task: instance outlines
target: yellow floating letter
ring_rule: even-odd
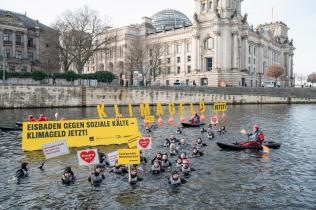
[[[203,101],[199,103],[200,113],[205,113],[206,109],[205,110],[205,105],[204,101]]]
[[[122,116],[122,115],[119,110],[119,108],[117,104],[115,104],[114,107],[115,112],[116,116],[116,118],[121,118]]]
[[[197,112],[195,112],[193,103],[191,101],[190,105],[190,109],[191,115],[193,115]]]
[[[97,109],[100,120],[101,119],[107,118],[107,115],[104,110],[105,106],[104,103],[100,105],[97,105]]]
[[[168,110],[170,115],[175,115],[176,112],[174,103],[169,103],[168,106]]]
[[[149,103],[145,103],[147,104],[140,104],[140,111],[141,117],[148,116],[151,114]]]
[[[132,104],[129,104],[128,107],[129,115],[132,119],[133,115],[134,117],[133,113]]]
[[[184,107],[184,103],[182,102],[180,102],[179,105],[179,111],[181,115],[185,115]]]
[[[156,106],[156,116],[162,116],[163,114],[163,109],[161,103],[158,102]]]

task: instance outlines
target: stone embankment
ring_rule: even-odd
[[[123,87],[97,87],[75,86],[54,86],[32,85],[10,85],[2,84],[0,87],[0,109],[21,108],[56,107],[79,107],[94,106],[103,103],[107,105],[117,104],[124,105],[130,104],[137,105],[141,103],[147,103],[154,104],[158,102],[165,104],[172,102],[177,103],[181,102],[188,103],[192,102],[197,103],[203,101],[208,104],[219,102],[226,102],[230,104],[281,104],[304,103],[316,103],[316,89],[296,89],[292,88],[288,89],[268,88],[213,88],[183,87],[179,88],[169,87],[131,87],[127,88]]]

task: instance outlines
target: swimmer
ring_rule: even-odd
[[[169,179],[168,183],[173,186],[178,186],[185,183],[187,181],[183,178],[180,178],[178,171],[174,171],[174,173],[173,171]]]
[[[161,174],[164,170],[161,166],[159,161],[157,160],[158,159],[154,160],[153,164],[152,164],[150,172],[153,174]]]
[[[165,152],[165,154],[163,154],[161,164],[162,168],[166,169],[167,168],[172,166],[172,165],[168,158],[168,156]]]
[[[177,134],[182,134],[182,131],[180,127],[178,127],[176,131]]]
[[[176,156],[178,153],[179,152],[176,148],[175,144],[173,143],[171,143],[169,149],[169,155],[172,156]]]
[[[99,187],[102,183],[102,182],[105,178],[104,174],[102,172],[102,167],[99,165],[98,164],[95,168],[95,171],[89,176],[88,180],[91,184],[92,185],[95,187]]]
[[[177,150],[182,150],[186,149],[189,145],[186,143],[185,139],[182,138],[180,141],[180,143],[178,145]]]
[[[204,128],[201,128],[200,132],[202,133],[206,133],[208,131]]]
[[[132,167],[130,173],[130,178],[129,183],[130,185],[134,185],[138,183],[137,182],[143,181],[143,178],[139,177],[138,174],[137,169],[136,167]]]
[[[18,181],[19,181],[24,178],[28,177],[29,173],[28,172],[28,168],[29,170],[28,164],[27,162],[23,162],[21,165],[21,168],[16,171],[15,177],[17,180]]]
[[[165,147],[166,148],[170,146],[170,144],[171,144],[169,139],[167,137],[162,145],[162,147]]]
[[[173,144],[179,143],[179,139],[178,139],[173,135],[171,135],[169,139],[171,143],[175,143]]]
[[[76,178],[71,168],[72,167],[66,167],[63,174],[62,179],[61,177],[62,184],[69,186],[75,183],[76,179]]]
[[[206,147],[208,145],[204,143],[203,142],[201,138],[198,138],[196,141],[195,146],[196,148],[201,149],[202,147]]]
[[[183,161],[183,164],[181,170],[183,172],[184,176],[189,176],[190,174],[190,172],[195,171],[195,169],[190,167],[189,164],[189,162],[187,161]]]
[[[208,134],[207,135],[209,140],[213,140],[215,137],[214,133],[212,132],[208,132]]]
[[[120,174],[120,175],[128,173],[128,168],[122,165],[115,165],[115,167],[110,170],[110,173]]]
[[[204,155],[204,153],[200,151],[195,147],[194,147],[192,151],[192,157],[200,157]]]

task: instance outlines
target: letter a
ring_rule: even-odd
[[[163,114],[163,109],[161,103],[158,102],[156,106],[156,115],[158,116],[162,116]]]

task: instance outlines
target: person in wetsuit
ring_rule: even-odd
[[[164,153],[166,154],[163,154],[161,164],[162,168],[165,169],[172,166],[172,165],[168,158],[168,154]]]
[[[180,178],[178,171],[174,171],[174,173],[173,171],[168,181],[168,183],[172,186],[180,186],[180,185],[185,183],[187,181],[183,178]]]
[[[99,187],[102,183],[102,182],[105,178],[104,174],[102,172],[102,166],[98,165],[97,165],[94,172],[89,176],[88,180],[91,184],[92,185],[95,187]]]
[[[72,171],[71,167],[66,167],[63,174],[62,179],[61,177],[62,184],[69,186],[75,183],[76,179],[76,178],[73,171]]]
[[[138,176],[137,168],[136,167],[132,167],[130,173],[130,178],[129,183],[130,185],[134,185],[138,183],[137,182],[143,181],[143,178]]]
[[[23,162],[22,164],[21,162],[21,166],[20,169],[17,170],[15,176],[17,180],[17,181],[21,181],[20,180],[25,178],[28,177],[29,173],[28,172],[28,164],[27,162]]]
[[[154,160],[153,164],[152,164],[150,172],[152,172],[150,173],[157,175],[155,174],[160,174],[165,170],[161,167],[160,163],[161,164],[157,159],[155,160]]]
[[[208,145],[204,143],[203,142],[201,138],[198,138],[196,141],[195,145],[194,146],[199,149],[203,148],[201,147],[205,147]]]
[[[199,148],[194,147],[192,151],[192,157],[200,157],[204,155],[205,154],[197,149]]]

